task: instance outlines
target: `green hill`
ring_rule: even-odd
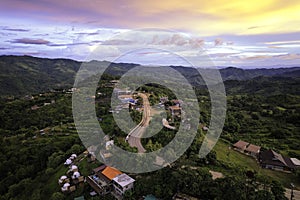
[[[71,88],[74,82],[74,78],[82,63],[80,62],[69,59],[57,59],[39,58],[28,56],[0,56],[0,92],[1,96],[6,96],[10,95],[19,96],[48,91],[52,89],[65,88]],[[229,80],[235,80],[228,83],[230,92],[237,91],[244,91],[244,87],[239,84],[243,84],[246,88],[250,85],[258,85],[262,83],[271,83],[273,81],[277,82],[283,80],[289,82],[288,78],[295,78],[299,77],[299,67],[289,68],[265,69],[242,69],[231,67],[220,69],[221,75],[224,81]],[[189,80],[192,85],[204,85],[204,82],[198,72],[193,68],[178,66],[170,66],[179,72]],[[111,63],[105,73],[117,76],[121,76],[129,70],[138,65],[134,64],[120,63]],[[95,64],[102,64],[105,62],[95,61],[91,61]],[[246,89],[250,92],[255,88]],[[204,71],[209,69],[200,69]],[[285,76],[284,80],[280,78]],[[258,78],[260,77],[268,77],[266,78]]]

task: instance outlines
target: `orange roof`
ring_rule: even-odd
[[[176,105],[174,106],[170,106],[168,107],[172,110],[180,110],[182,109],[178,106]]]
[[[102,174],[106,176],[107,178],[111,180],[117,176],[123,173],[118,170],[112,167],[108,167],[108,165],[102,172]]]

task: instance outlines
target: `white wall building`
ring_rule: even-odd
[[[119,175],[113,179],[113,185],[114,189],[117,194],[122,195],[128,190],[132,189],[134,185],[135,180],[126,174],[125,175],[124,173]]]

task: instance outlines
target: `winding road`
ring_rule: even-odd
[[[150,120],[151,108],[147,95],[142,93],[138,93],[138,94],[143,100],[144,111],[143,112],[143,117],[140,123],[132,130],[130,132],[127,137],[128,138],[128,142],[131,147],[137,147],[139,153],[143,153],[146,152],[146,151],[142,145],[141,142],[141,138],[144,133],[146,129],[149,125]]]

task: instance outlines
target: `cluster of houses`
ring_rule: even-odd
[[[261,167],[269,169],[284,171],[293,171],[299,168],[300,168],[300,161],[296,158],[290,158],[280,154],[271,149],[261,151],[261,147],[241,140],[240,140],[233,145],[234,149],[238,151],[246,154],[252,156],[257,159],[261,166]]]
[[[72,154],[68,159],[67,158],[64,164],[65,165],[69,166],[69,164],[70,166],[77,157],[77,155],[76,154]]]
[[[63,175],[59,178],[58,183],[60,185],[62,193],[68,193],[73,192],[77,189],[75,188],[82,186],[84,183],[84,176],[81,175],[79,171],[78,166],[69,164],[69,169],[66,174],[67,175]],[[72,154],[72,156],[71,157],[75,159],[78,156],[73,156],[77,154]],[[69,160],[68,158],[67,160]]]
[[[182,111],[182,102],[183,104],[182,100],[176,100],[178,99],[170,101],[176,105],[170,106],[169,105],[168,109],[172,115],[173,116],[180,116]]]
[[[79,187],[82,187],[86,182],[94,190],[89,194],[92,196],[99,195],[103,196],[110,193],[117,197],[120,200],[124,194],[127,190],[131,190],[134,186],[135,180],[126,174],[113,167],[102,165],[92,170],[92,174],[86,177],[82,176],[79,171],[78,166],[74,164],[77,157],[77,154],[73,154],[63,163],[68,167],[68,171],[58,179],[58,183],[61,188],[61,191],[66,194],[73,192]],[[108,149],[114,144],[112,139],[106,142],[106,148]],[[91,148],[88,150],[96,150]]]
[[[122,172],[115,168],[104,165],[102,165],[92,170],[93,174],[87,177],[86,180],[89,185],[94,189],[94,194],[105,195],[112,192],[116,195],[121,196],[123,196],[126,191],[133,189],[135,180],[126,174]]]
[[[106,165],[102,165],[92,170],[92,174],[86,177],[86,181],[90,186],[93,190],[90,194],[91,196],[98,195],[104,196],[105,195],[110,193],[117,197],[121,198],[127,190],[131,190],[133,188],[135,180],[126,174],[113,167],[111,167]],[[114,140],[109,140],[109,136],[104,138],[106,141],[106,146],[105,144],[106,149],[100,152],[100,154],[104,160],[108,161],[106,160],[111,156],[107,155],[106,151],[110,149],[114,144]],[[95,157],[96,146],[90,146],[87,151],[94,157]]]

